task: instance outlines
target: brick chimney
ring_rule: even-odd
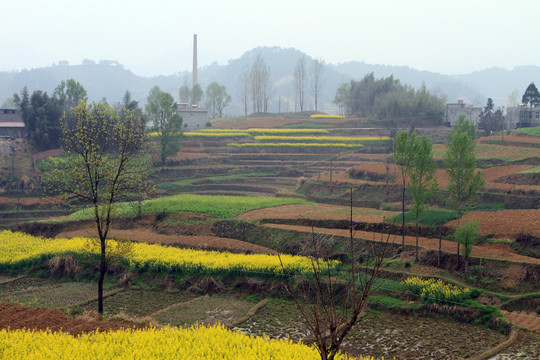
[[[198,82],[198,75],[197,56],[197,36],[198,35],[194,34],[193,47],[193,62],[192,81],[192,87],[196,85]]]

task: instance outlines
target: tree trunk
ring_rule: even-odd
[[[416,252],[415,259],[416,257],[416,262],[419,262],[419,232],[418,219],[416,222]]]
[[[457,242],[457,250],[456,257],[457,261],[456,270],[457,272],[460,268],[460,245],[459,241],[455,241]],[[461,216],[460,212],[458,212],[458,229],[460,225],[460,220]],[[455,237],[454,238],[455,240]]]
[[[440,228],[439,241],[438,258],[438,267],[442,266],[441,265],[441,261],[442,247],[442,224],[441,222]],[[443,222],[444,224],[444,220],[443,218]]]
[[[98,313],[101,319],[103,315],[103,285],[106,272],[107,268],[106,257],[106,248],[105,239],[101,239],[101,255],[100,270],[100,274],[98,282]]]
[[[405,250],[405,185],[403,185],[402,190],[402,252],[406,251]]]

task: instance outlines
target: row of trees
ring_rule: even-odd
[[[62,128],[73,129],[76,125],[77,120],[74,111],[76,106],[87,98],[87,93],[83,85],[73,79],[62,81],[55,89],[52,96],[41,90],[36,90],[30,94],[25,86],[19,94],[15,93],[12,98],[15,106],[21,110],[23,122],[25,123],[25,135],[37,150],[41,151],[60,147],[61,143]],[[112,108],[117,114],[121,120],[126,120],[127,111],[132,112],[141,124],[145,125],[145,119],[137,101],[133,100],[129,91],[126,91],[121,103],[114,104]],[[106,104],[106,98],[100,102]]]
[[[203,100],[205,98],[205,104],[209,111],[212,118],[222,117],[224,108],[232,101],[232,98],[227,91],[224,85],[221,85],[216,82],[213,82],[207,86],[205,93],[199,84],[195,84],[191,89],[189,86],[186,78],[183,86],[180,87],[179,92],[179,99],[181,103],[198,106]]]
[[[273,88],[270,79],[270,68],[264,61],[262,56],[258,55],[251,67],[247,66],[247,65],[243,67],[239,75],[237,92],[244,109],[244,114],[246,118],[248,114],[248,109],[251,101],[253,113],[264,113],[268,111],[268,102],[273,93]]]
[[[304,111],[305,99],[306,92],[308,88],[313,97],[315,107],[315,111],[318,111],[318,101],[322,84],[322,76],[324,68],[324,62],[318,59],[314,59],[311,66],[308,71],[305,58],[301,57],[295,67],[293,76],[294,78],[295,100],[295,110],[299,107],[300,112]]]
[[[414,133],[410,134],[406,131],[398,132],[394,145],[393,157],[400,171],[402,179],[402,247],[404,251],[405,241],[404,243],[406,189],[410,194],[413,200],[409,210],[415,218],[416,232],[416,259],[418,262],[418,230],[419,218],[426,210],[426,201],[437,191],[438,183],[435,174],[437,166],[433,157],[432,144],[426,135],[419,137]],[[485,183],[480,172],[476,171],[476,158],[474,154],[476,127],[472,121],[467,120],[464,115],[460,117],[449,134],[447,141],[447,150],[443,158],[444,168],[449,177],[449,183],[446,190],[447,205],[457,213],[459,229],[462,214],[474,205],[474,197],[478,191],[484,187]],[[471,244],[467,241],[467,246],[463,254],[466,262],[470,254]],[[460,256],[460,241],[457,241],[457,262],[459,268]],[[463,239],[470,239],[465,235]]]
[[[418,90],[403,84],[392,76],[386,78],[376,79],[372,72],[359,81],[352,80],[338,88],[334,101],[347,115],[353,114],[364,118],[405,121],[412,124],[419,123],[441,124],[443,120],[445,100],[429,92],[424,85]]]
[[[80,83],[72,79],[60,83],[54,90],[53,96],[49,96],[47,93],[40,90],[36,90],[30,95],[26,87],[24,87],[20,94],[14,93],[13,100],[16,106],[21,110],[27,137],[34,145],[39,150],[45,150],[59,147],[60,144],[61,126],[72,128],[74,124],[73,108],[82,100],[86,98],[86,91]]]

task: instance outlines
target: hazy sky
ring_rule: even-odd
[[[511,68],[521,65],[540,65],[540,47],[537,40],[540,33],[540,1],[536,0],[369,0],[333,0],[329,1],[309,0],[205,0],[177,1],[155,0],[149,1],[127,0],[0,0],[0,70],[17,70],[50,65],[64,59],[71,64],[80,64],[84,58],[116,60],[140,75],[168,74],[191,69],[192,34],[198,33],[199,65],[203,66],[216,61],[223,64],[258,46],[292,47],[334,64],[353,60],[391,65],[402,65],[449,74],[464,73],[491,67]]]

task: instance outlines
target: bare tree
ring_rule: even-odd
[[[310,71],[310,89],[313,96],[314,100],[315,111],[318,111],[318,101],[320,94],[322,83],[322,76],[324,68],[324,62],[318,59],[314,59]]]
[[[258,55],[251,68],[250,75],[250,86],[253,110],[253,112],[267,112],[268,106],[268,101],[272,91],[272,87],[270,81],[270,70],[260,55]]]
[[[247,119],[248,114],[248,110],[250,90],[250,71],[249,66],[245,65],[242,69],[239,75],[238,81],[237,94],[241,100],[244,108],[244,114]]]
[[[296,96],[301,113],[304,108],[305,89],[307,81],[306,70],[306,63],[303,55],[298,61],[294,71],[294,84]]]
[[[332,274],[332,267],[327,250],[322,249],[320,238],[313,235],[314,248],[320,253],[312,257],[312,270],[315,284],[313,288],[308,286],[306,291],[294,290],[288,275],[285,286],[301,315],[302,320],[312,335],[315,345],[319,352],[322,360],[333,360],[340,350],[342,344],[349,332],[357,322],[367,302],[369,296],[383,284],[377,280],[389,243],[388,238],[376,246],[372,243],[367,250],[371,256],[371,261],[366,261],[363,270],[357,269],[357,256],[355,252],[355,224],[352,220],[352,187],[350,193],[350,220],[349,224],[350,270],[347,274],[347,279],[345,283],[335,279],[336,274]],[[345,294],[343,298],[339,298],[337,287],[341,287],[340,292]],[[282,269],[286,275],[285,268],[282,262]],[[303,302],[299,298],[303,296]]]

